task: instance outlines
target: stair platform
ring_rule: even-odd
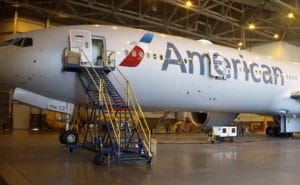
[[[95,159],[95,164],[103,164],[107,156],[111,156],[111,160],[119,161],[134,160],[144,160],[148,162],[153,158],[150,149],[150,145],[145,147],[145,142],[141,142],[145,140],[149,141],[150,135],[146,136],[144,135],[145,131],[143,126],[138,124],[142,121],[135,121],[140,118],[134,116],[128,103],[125,102],[120,94],[107,76],[115,68],[101,68],[85,67],[80,70],[79,78],[84,89],[89,99],[92,110],[90,117],[90,119],[87,124],[87,129],[84,134],[84,140],[81,147],[97,152]]]

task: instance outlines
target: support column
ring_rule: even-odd
[[[19,9],[15,8],[14,20],[13,31],[13,35],[16,35],[17,31],[18,16],[18,10]]]
[[[49,29],[50,27],[50,19],[51,18],[47,17],[46,22],[46,29]]]
[[[280,133],[286,133],[286,116],[282,114],[280,116]]]
[[[70,114],[66,114],[65,117],[65,129],[66,131],[70,130],[71,119],[71,115]]]
[[[246,48],[246,42],[245,33],[245,29],[243,25],[241,28],[241,39],[242,45],[241,49],[244,48]]]

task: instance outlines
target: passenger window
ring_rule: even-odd
[[[125,55],[128,55],[129,53],[129,51],[127,50],[125,50]]]
[[[139,53],[139,57],[143,58],[144,56],[144,54],[141,50]]]
[[[33,39],[31,38],[13,38],[15,39],[11,39],[4,42],[0,44],[0,48],[1,46],[3,47],[11,45],[14,45],[20,47],[28,47],[33,45]]]
[[[187,64],[187,60],[188,59],[184,58],[184,63]]]
[[[13,44],[13,45],[17,46],[22,47],[22,45],[23,39],[21,38],[19,38],[15,40]]]
[[[178,61],[178,63],[182,63],[183,59],[181,58],[179,58]]]
[[[163,56],[161,54],[160,56],[160,60],[163,60]]]
[[[22,47],[28,47],[33,46],[33,39],[31,38],[24,38],[23,44]]]
[[[134,49],[131,53],[132,56],[135,57],[137,56],[137,54],[135,50]]]
[[[157,55],[155,54],[153,54],[153,59],[157,59]]]
[[[193,59],[191,58],[189,58],[189,63],[192,63],[193,61]]]

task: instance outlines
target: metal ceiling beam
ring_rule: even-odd
[[[179,7],[175,6],[173,11],[169,17],[168,16],[167,23],[170,23],[173,17],[174,17],[178,10],[178,8]]]
[[[226,31],[216,34],[218,36],[220,36],[228,34],[239,30],[240,29],[233,29]]]
[[[251,7],[255,7],[259,6],[262,1],[264,1],[269,2],[266,0],[229,0],[232,2],[246,5]],[[263,9],[265,10],[274,11],[272,12],[277,12],[278,10],[279,9],[275,6],[272,6],[272,4],[268,3],[267,2],[266,7],[265,5]]]
[[[27,4],[21,3],[10,2],[9,0],[3,0],[13,5],[17,4],[20,7],[25,8],[39,12],[41,12],[49,14],[58,15],[62,13],[53,10],[45,9],[47,8],[42,8],[40,7]],[[88,18],[76,15],[64,13],[64,14],[67,18],[71,18],[80,20],[84,20],[95,23],[102,24],[109,24],[106,22],[97,20],[97,19]]]
[[[231,38],[232,33],[233,31],[235,36],[244,25],[240,22],[240,18],[245,12],[245,17],[249,17],[249,11],[244,11],[250,8],[246,6],[241,8],[235,3],[229,3],[237,0],[205,0],[207,1],[197,0],[198,4],[188,9],[184,6],[184,0],[158,0],[146,6],[149,9],[143,9],[146,7],[142,0],[139,0],[139,6],[134,6],[133,0],[124,0],[120,9],[119,7],[114,5],[117,1],[75,0],[64,0],[69,2],[67,2],[60,11],[53,10],[54,1],[44,1],[43,3],[34,5],[32,0],[25,0],[31,3],[20,3],[22,7],[42,13],[46,16],[50,14],[57,15],[62,14],[67,16],[68,18],[83,21],[87,23],[106,24],[109,22],[124,25],[131,25],[137,22],[144,24],[142,27],[147,27],[151,26],[151,29],[155,31],[162,31],[166,30],[170,33],[176,33],[188,36],[192,38],[203,38],[210,39],[214,42],[233,47],[237,47],[235,41],[241,38]],[[278,26],[267,24],[264,20],[256,30],[252,31],[246,29],[248,33],[252,33],[251,38],[247,37],[246,42],[257,42],[272,41],[273,39],[272,30],[281,29],[296,34],[297,28],[284,29]],[[107,21],[98,19],[100,14],[103,15],[110,15],[114,18]],[[209,30],[199,30],[198,26],[202,25],[207,26],[208,22],[213,24]],[[216,28],[222,28],[221,37],[213,34],[212,30],[218,29]],[[16,0],[2,0],[11,4],[16,3]],[[152,9],[153,5],[165,8],[160,8],[156,11]],[[167,6],[174,5],[174,10],[171,12]],[[182,16],[185,10],[191,14],[182,17]],[[235,10],[234,14],[228,14],[231,10]],[[176,20],[174,17],[178,17],[181,16],[181,18]],[[232,28],[228,27],[226,24],[231,25]],[[71,13],[64,13],[64,10]],[[221,27],[217,27],[217,25],[223,26]],[[198,25],[199,20],[201,23]],[[216,9],[212,8],[219,7]],[[110,2],[115,2],[111,4]],[[153,11],[153,13],[148,12]]]
[[[229,2],[227,1],[223,2],[218,0],[211,0],[214,2],[222,5],[228,8],[236,11],[240,13],[243,13],[244,11],[245,10],[241,10],[237,8],[236,8],[231,5],[226,4],[226,2]]]
[[[203,8],[196,6],[190,8],[187,10],[191,11],[195,13],[201,14],[214,19],[223,21],[224,22],[230,23],[231,22],[235,22],[233,23],[239,26],[238,21],[238,20],[231,17],[225,16],[224,16],[221,14],[213,11],[207,10],[202,10]],[[183,1],[179,1],[182,3],[178,3],[177,1],[171,0],[160,0],[163,2],[177,6],[178,6],[182,8],[186,9],[186,8]]]
[[[289,11],[293,10],[291,11],[296,11],[298,10],[294,7],[286,3],[281,1],[282,0],[271,0],[271,2],[277,3],[279,5],[284,8],[288,9]]]
[[[139,17],[140,16],[127,14],[124,11],[120,12],[116,11],[118,12],[114,12],[116,15],[132,19],[151,24],[156,25],[161,27],[165,27],[166,26],[163,21],[155,21]],[[210,39],[207,36],[197,33],[187,30],[186,30],[182,27],[176,27],[173,25],[167,25],[168,29],[176,31],[200,38]],[[70,1],[69,3],[78,5],[101,11],[108,13],[111,11],[108,9],[103,8],[81,3],[77,1],[71,0]],[[212,40],[215,42],[232,47],[234,47],[236,46],[230,43],[216,40]]]
[[[211,38],[220,40],[229,41],[238,41],[238,42],[242,40],[239,38],[225,37],[212,36]],[[271,41],[267,39],[255,38],[248,38],[247,42],[248,41],[257,42],[262,42]]]

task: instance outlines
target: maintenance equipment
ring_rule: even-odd
[[[94,160],[95,164],[103,164],[112,160],[118,161],[137,160],[146,160],[149,164],[152,160],[151,145],[151,133],[133,88],[130,82],[118,68],[115,64],[115,53],[111,51],[106,51],[106,55],[101,62],[101,66],[92,64],[81,48],[78,48],[78,53],[72,52],[70,48],[65,48],[64,57],[64,70],[75,71],[79,72],[79,77],[82,85],[90,101],[90,105],[92,109],[89,121],[83,126],[84,130],[82,143],[78,144],[78,134],[72,130],[63,131],[60,138],[62,142],[66,144],[70,152],[79,147],[91,150],[97,152]],[[83,57],[87,61],[84,65],[80,65]],[[120,94],[119,90],[125,96],[124,100]],[[115,85],[119,85],[120,89],[115,88]],[[107,76],[108,74],[114,83]]]

